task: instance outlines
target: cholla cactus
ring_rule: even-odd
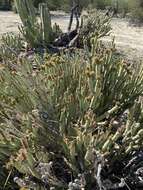
[[[5,62],[5,63],[10,61],[14,62],[14,61],[18,56],[20,52],[23,48],[24,44],[24,42],[20,35],[17,35],[13,33],[8,33],[4,34],[1,38],[0,53],[0,57],[1,61]]]
[[[90,45],[90,39],[96,36],[98,39],[109,35],[111,30],[110,21],[110,17],[106,17],[103,13],[101,13],[95,9],[88,11],[88,14],[83,14],[81,17],[81,26],[79,30],[79,37],[81,42],[86,40],[86,44],[88,41],[88,45]]]
[[[6,165],[8,169],[14,168],[25,176],[28,176],[35,179],[37,187],[42,189],[46,185],[50,188],[61,189],[65,189],[83,188],[91,190],[97,188],[106,188],[107,182],[104,178],[104,167],[110,167],[112,172],[115,163],[131,155],[133,151],[137,151],[143,146],[142,143],[142,104],[137,100],[143,91],[143,70],[142,65],[138,71],[135,71],[128,66],[125,61],[119,59],[114,55],[115,50],[114,43],[109,50],[103,46],[96,38],[91,38],[91,49],[80,50],[73,54],[67,52],[63,55],[59,56],[55,55],[45,55],[42,61],[44,64],[40,62],[41,59],[36,54],[32,61],[26,58],[19,58],[17,63],[14,68],[9,64],[1,66],[0,71],[0,135],[0,158],[4,164],[9,157],[9,161]],[[57,170],[56,164],[63,166]],[[10,151],[6,152],[6,147],[9,147]],[[124,185],[121,180],[118,185]],[[42,164],[39,171],[39,163]]]

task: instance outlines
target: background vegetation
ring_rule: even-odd
[[[135,0],[137,1],[131,0],[75,0],[74,2],[80,3],[79,4],[81,8],[85,8],[90,6],[95,7],[98,9],[105,9],[109,6],[113,6],[112,7],[117,9],[117,12],[121,14],[123,17],[126,16],[127,13],[129,13],[131,20],[137,22],[142,22],[143,20],[143,5],[142,0]],[[38,4],[42,2],[46,2],[47,3],[50,10],[60,10],[69,11],[73,5],[73,1],[67,0],[33,0],[35,7],[38,7]],[[15,5],[15,0],[1,0],[0,3],[0,9],[3,10],[9,10],[13,9],[14,11],[16,10]]]

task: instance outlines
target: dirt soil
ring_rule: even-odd
[[[139,59],[143,59],[143,27],[134,27],[130,25],[128,21],[124,19],[114,18],[111,22],[112,29],[110,37],[108,37],[104,38],[104,41],[109,42],[114,35],[115,37],[115,41],[117,49],[123,53],[127,56],[127,58],[135,60],[138,58]],[[18,26],[21,24],[20,19],[18,15],[13,13],[14,12],[4,12],[0,11],[0,35],[1,35],[7,32],[18,32]],[[66,31],[68,26],[69,18],[69,16],[62,13],[57,14],[53,13],[52,14],[52,23],[58,23],[63,30],[64,31]]]
[[[138,59],[142,60],[143,58],[143,26],[141,27],[134,26],[130,24],[129,25],[129,21],[125,19],[113,18],[111,22],[112,29],[111,34],[110,36],[105,38],[104,40],[107,41],[111,41],[111,37],[112,39],[115,35],[115,41],[117,49],[124,54],[125,54],[128,59],[131,59],[136,61],[136,59]]]

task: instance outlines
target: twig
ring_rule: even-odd
[[[97,172],[97,176],[96,177],[99,188],[99,190],[106,190],[106,188],[102,185],[101,176],[102,165],[101,162],[98,166]]]
[[[69,22],[68,31],[70,31],[72,27],[73,19],[75,14],[76,22],[76,31],[79,27],[79,18],[78,14],[79,16],[78,12],[79,6],[78,4],[74,6],[71,10],[70,21]]]

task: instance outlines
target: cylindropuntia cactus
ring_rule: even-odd
[[[78,51],[73,54],[67,52],[61,56],[55,55],[46,55],[41,59],[36,54],[32,61],[26,58],[22,58],[18,59],[14,68],[12,64],[5,64],[0,70],[0,160],[3,164],[7,163],[7,168],[13,168],[25,177],[29,176],[32,181],[36,182],[37,189],[44,189],[47,184],[49,189],[55,187],[55,189],[65,189],[77,187],[92,190],[96,186],[102,188],[107,189],[102,178],[102,169],[106,166],[105,170],[110,167],[110,174],[114,170],[114,165],[125,158],[132,155],[133,152],[138,150],[143,147],[143,135],[142,127],[143,119],[141,102],[136,102],[143,91],[143,68],[141,67],[139,72],[132,70],[132,74],[123,62],[114,55],[114,48],[106,49],[95,37],[92,41],[90,48],[85,47],[83,51]],[[42,172],[36,169],[39,163],[45,163]],[[43,35],[42,40],[48,38]],[[50,168],[50,173],[48,172],[51,161]],[[9,163],[6,162],[9,157]],[[125,118],[125,111],[127,114]]]

